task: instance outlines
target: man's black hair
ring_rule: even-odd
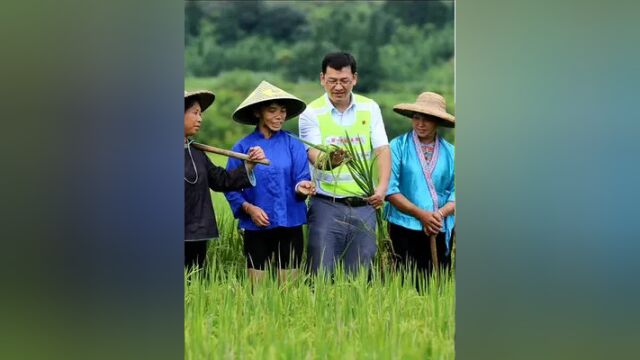
[[[322,62],[322,74],[326,73],[327,67],[330,67],[336,70],[340,70],[345,67],[350,67],[352,73],[355,74],[357,70],[355,58],[349,53],[345,52],[333,52],[335,53],[330,53],[325,56]]]

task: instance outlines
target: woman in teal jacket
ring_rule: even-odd
[[[433,269],[430,241],[432,235],[436,235],[436,247],[440,268],[450,269],[451,247],[451,237],[454,226],[455,198],[454,146],[437,134],[438,126],[455,127],[455,117],[447,112],[445,99],[441,95],[430,92],[425,92],[419,95],[415,103],[405,103],[394,106],[394,111],[412,119],[412,130],[391,140],[392,169],[387,196],[388,202],[385,209],[385,213],[389,226],[389,231],[397,261],[399,265],[417,269],[419,274],[429,275]]]

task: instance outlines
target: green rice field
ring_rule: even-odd
[[[198,272],[185,273],[184,313],[185,325],[185,359],[453,359],[455,327],[455,282],[452,277],[442,278],[430,284],[428,292],[419,294],[411,281],[402,282],[399,274],[376,264],[369,280],[365,271],[354,277],[346,276],[339,268],[332,280],[325,276],[311,277],[304,274],[297,279],[280,284],[274,277],[252,287],[247,277],[242,249],[242,241],[223,195],[215,193],[213,197],[221,235],[209,248],[209,265],[207,277]],[[212,156],[213,161],[222,165],[226,160]]]

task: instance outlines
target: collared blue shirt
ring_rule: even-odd
[[[390,146],[392,162],[391,167],[391,174],[388,188],[387,196],[400,193],[422,210],[433,211],[433,203],[419,158],[416,151],[411,131],[392,140]],[[438,208],[442,207],[448,202],[455,202],[454,146],[439,136],[440,146],[438,159],[431,176],[438,198]],[[389,202],[385,206],[385,215],[388,221],[397,225],[410,229],[418,231],[423,229],[421,222],[413,216],[403,213]],[[449,241],[456,217],[452,215],[446,217],[442,229],[446,234],[447,247],[450,248]]]
[[[237,192],[225,192],[225,196],[230,205],[234,217],[238,219],[240,227],[249,230],[261,230],[279,227],[292,227],[301,225],[307,222],[305,198],[297,195],[294,187],[301,181],[310,179],[306,150],[303,144],[298,140],[291,137],[283,130],[276,132],[268,140],[256,128],[253,132],[242,139],[233,146],[232,150],[241,153],[246,153],[250,147],[260,146],[271,163],[267,166],[258,164],[254,168],[254,174],[256,178],[256,186]],[[271,224],[267,227],[258,227],[242,209],[242,204],[246,201],[265,210]],[[227,169],[233,169],[242,164],[240,160],[230,158],[227,165]]]

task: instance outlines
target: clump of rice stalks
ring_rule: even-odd
[[[333,144],[331,145],[313,144],[294,135],[290,134],[289,135],[299,140],[305,144],[321,152],[316,161],[316,167],[334,172],[332,164],[342,164],[346,166],[351,176],[362,192],[353,194],[353,195],[364,199],[374,195],[376,186],[376,175],[374,170],[374,166],[377,156],[373,156],[369,162],[370,157],[365,150],[361,141],[359,141],[357,148],[353,143],[347,131],[345,131],[345,147],[343,148]],[[385,224],[383,220],[382,207],[376,210],[377,235],[378,243],[378,256],[382,267],[391,266],[393,258],[393,251],[390,239],[387,233]]]
[[[346,151],[350,161],[345,162],[346,165],[352,177],[358,186],[363,192],[362,197],[371,197],[375,192],[375,176],[373,168],[377,156],[374,156],[371,161],[367,161],[368,157],[369,157],[365,151],[361,141],[359,141],[359,147],[357,150],[351,140],[347,131],[345,131],[346,141]]]
[[[352,177],[358,186],[363,192],[363,197],[367,198],[375,194],[376,182],[376,175],[374,171],[374,165],[378,155],[373,156],[370,161],[366,160],[369,158],[361,141],[358,142],[358,148],[355,147],[347,131],[345,131],[346,141],[346,149],[349,160],[345,163]],[[389,239],[383,219],[382,208],[376,209],[377,236],[379,250],[377,255],[383,268],[392,265],[393,255],[394,254],[390,238]]]

